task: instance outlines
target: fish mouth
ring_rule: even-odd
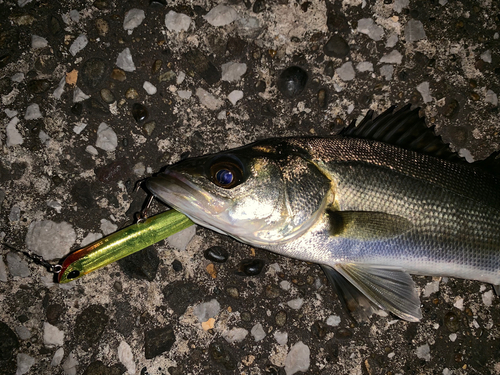
[[[146,189],[161,201],[187,216],[196,223],[221,232],[210,224],[218,216],[222,214],[226,211],[228,203],[223,198],[217,197],[212,194],[195,182],[192,177],[187,177],[183,174],[172,169],[168,169],[156,176],[148,178],[145,182]]]

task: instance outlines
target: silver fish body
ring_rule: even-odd
[[[194,222],[233,237],[245,243],[291,257],[321,264],[332,282],[345,291],[344,296],[364,310],[361,315],[369,312],[368,304],[374,304],[410,321],[418,321],[421,316],[419,300],[410,274],[459,277],[500,285],[500,183],[496,176],[466,163],[451,162],[377,141],[339,136],[327,138],[288,138],[264,140],[236,149],[180,162],[146,181],[146,186],[155,196],[191,218]]]

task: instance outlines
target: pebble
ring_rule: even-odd
[[[116,60],[116,65],[121,69],[126,72],[132,72],[136,70],[136,68],[133,61],[131,53],[129,48],[125,48],[122,52],[120,52]]]
[[[21,257],[18,253],[10,252],[6,256],[6,260],[9,271],[12,276],[16,276],[24,278],[30,276],[31,274],[29,267],[25,260],[21,258]]]
[[[126,79],[126,75],[124,71],[120,69],[114,68],[116,69],[113,69],[111,74],[111,78],[118,81],[125,81]]]
[[[240,272],[247,276],[255,276],[261,273],[262,270],[265,264],[266,263],[262,260],[258,259],[251,258],[253,259],[245,259],[241,261],[238,268]]]
[[[57,223],[50,220],[43,220],[41,221],[33,221],[29,226],[25,241],[28,249],[43,257],[45,260],[60,259],[68,253],[76,239],[76,233],[71,224],[64,222]]]
[[[298,299],[291,300],[287,302],[287,305],[291,308],[297,310],[301,308],[304,302],[305,301],[301,298],[296,298]]]
[[[182,271],[183,267],[181,262],[177,259],[176,259],[171,263],[172,267],[175,272],[179,272]]]
[[[135,8],[134,8],[125,13],[125,15],[123,25],[124,30],[128,30],[130,35],[131,34],[133,30],[141,24],[145,18],[145,14],[144,10]]]
[[[215,299],[210,300],[210,301],[196,305],[193,309],[193,314],[199,319],[200,323],[205,322],[211,318],[215,318],[219,314],[220,310],[220,303]]]
[[[317,96],[318,100],[318,106],[321,108],[326,108],[328,104],[328,97],[327,90],[325,89],[320,89],[318,92]]]
[[[375,41],[380,41],[384,35],[384,29],[380,26],[376,24],[375,23],[373,19],[369,18],[363,18],[358,21],[357,30],[359,32],[368,35],[368,37]]]
[[[424,345],[417,347],[416,351],[416,355],[417,357],[426,361],[430,361],[431,358],[430,353],[430,348],[428,344],[424,344]]]
[[[308,76],[305,70],[297,66],[293,66],[284,70],[280,75],[278,79],[277,85],[279,90],[285,97],[292,98],[300,94],[304,89],[306,85],[308,80]]]
[[[40,111],[39,105],[37,103],[33,103],[29,105],[26,110],[25,117],[23,117],[27,120],[33,120],[42,118],[42,114]]]
[[[82,34],[83,35],[79,35],[71,45],[69,49],[69,53],[70,52],[72,56],[74,56],[79,52],[85,48],[88,43],[88,39],[87,36]]]
[[[2,258],[0,256],[0,282],[7,282],[8,280],[7,268]]]
[[[16,375],[23,375],[28,373],[33,365],[35,364],[35,358],[32,357],[27,354],[23,353],[18,353],[17,356],[17,366]]]
[[[145,90],[148,95],[153,95],[157,93],[157,89],[153,84],[148,81],[145,81],[143,85],[144,90]]]
[[[222,334],[223,338],[229,343],[231,344],[236,342],[240,342],[244,340],[248,334],[249,333],[246,329],[238,327],[235,327],[230,330],[226,331]]]
[[[154,121],[150,121],[146,123],[145,123],[143,127],[144,132],[146,135],[151,136],[155,128],[156,124],[156,122]]]
[[[220,4],[213,8],[205,15],[203,17],[207,22],[213,26],[223,26],[227,25],[231,23],[239,18],[238,14],[234,8],[224,5]]]
[[[387,64],[380,67],[380,75],[384,77],[386,81],[388,81],[392,80],[394,69],[393,65]]]
[[[23,144],[24,140],[24,139],[19,131],[17,130],[16,126],[19,122],[19,121],[18,117],[15,117],[11,119],[6,128],[6,143],[7,147]]]
[[[409,43],[421,40],[426,38],[426,35],[421,21],[412,19],[410,20],[409,20],[405,27],[404,33],[405,37],[407,43]]]
[[[135,100],[139,98],[139,95],[137,91],[133,88],[129,88],[126,92],[126,94],[125,95],[127,99]]]
[[[239,90],[233,90],[227,97],[230,102],[234,105],[240,100],[243,98],[243,91]]]
[[[104,88],[100,90],[100,95],[102,99],[105,103],[110,104],[114,102],[115,100],[114,94],[109,89],[105,88]]]
[[[206,107],[211,110],[216,110],[220,108],[223,104],[224,103],[220,100],[216,98],[211,94],[202,88],[198,88],[196,91],[196,94],[200,101],[200,103]]]
[[[99,34],[99,35],[103,37],[106,36],[109,31],[109,26],[108,22],[101,18],[98,18],[96,21],[96,27]]]
[[[177,77],[176,76],[175,72],[171,70],[168,71],[163,73],[158,77],[159,82],[167,82],[172,80]]]
[[[251,334],[256,342],[260,341],[265,338],[266,334],[263,328],[261,323],[258,323],[254,325],[251,330]]]
[[[48,44],[48,43],[47,39],[44,38],[36,35],[32,35],[31,40],[31,48],[34,49],[40,49],[45,48]]]
[[[212,246],[204,251],[204,257],[209,260],[215,262],[219,263],[223,263],[226,262],[229,257],[229,255],[228,251],[224,248],[220,246]]]
[[[428,103],[432,101],[432,97],[430,94],[430,87],[429,82],[426,81],[421,83],[416,87],[417,90],[421,95],[423,99],[424,103]]]
[[[384,55],[380,60],[381,63],[397,64],[401,64],[402,62],[402,55],[399,51],[395,50],[394,50],[389,53]]]
[[[73,91],[73,103],[78,103],[86,100],[90,98],[90,96],[86,95],[79,87],[75,87]]]
[[[340,67],[335,70],[336,73],[342,81],[350,81],[354,79],[355,77],[355,73],[352,62],[350,61],[349,61],[345,63]]]
[[[345,39],[341,35],[336,34],[331,37],[327,42],[324,47],[324,53],[328,56],[339,58],[343,58],[343,57],[347,56],[350,50],[349,46]]]
[[[288,333],[286,332],[275,331],[273,335],[276,341],[279,345],[284,346],[287,344],[288,340]]]
[[[451,311],[445,314],[444,319],[444,324],[447,329],[452,333],[458,332],[460,328],[460,320],[456,313],[455,313]]]
[[[64,336],[65,336],[64,332],[60,330],[55,326],[54,326],[47,322],[44,322],[44,326],[43,339],[44,345],[51,347],[52,346],[62,346],[64,343]]]
[[[373,66],[374,65],[370,62],[365,61],[357,64],[356,69],[360,72],[365,72],[367,71],[372,72],[374,71]]]
[[[285,369],[286,375],[292,375],[300,371],[305,372],[309,369],[310,363],[310,348],[301,341],[299,341],[291,347],[290,351],[287,355],[285,362]]]
[[[63,363],[62,365],[65,375],[76,375],[77,373],[77,367],[79,363],[72,351]]]
[[[196,227],[197,226],[193,225],[189,227],[168,237],[166,240],[169,245],[177,250],[184,251],[187,247],[190,242],[196,234]]]
[[[277,326],[281,327],[285,325],[287,320],[287,315],[285,311],[281,310],[282,311],[278,311],[275,316],[275,322]]]
[[[172,31],[179,32],[184,31],[188,31],[191,23],[191,19],[188,15],[181,13],[176,12],[171,10],[165,16],[165,24],[168,30],[172,32]]]
[[[222,75],[221,80],[230,82],[234,82],[239,80],[245,74],[247,70],[247,66],[245,63],[229,62],[221,65],[221,71]]]
[[[102,122],[99,126],[97,132],[97,138],[95,146],[103,150],[108,151],[114,151],[118,144],[117,136],[113,129],[106,124],[107,123]]]
[[[134,358],[131,347],[130,348],[129,344],[122,340],[119,345],[117,351],[119,361],[124,365],[127,370],[129,374],[135,374],[136,370],[136,366],[134,360]]]

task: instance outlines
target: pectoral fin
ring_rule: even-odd
[[[363,211],[339,211],[327,210],[330,224],[330,234],[334,236],[339,236],[362,240],[376,240],[392,238],[405,233],[413,227],[412,223],[406,218],[396,215],[389,214],[381,212]]]
[[[387,267],[352,264],[335,264],[334,269],[366,296],[372,302],[381,308],[389,311],[402,319],[412,322],[418,322],[421,318],[420,301],[416,291],[414,282],[409,274],[400,269]],[[359,297],[344,285],[343,289],[348,296],[351,295],[355,301],[360,301]],[[333,277],[342,288],[342,282],[338,283],[338,277]],[[358,303],[363,304],[366,302],[359,302]]]

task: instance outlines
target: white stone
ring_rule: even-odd
[[[76,233],[71,224],[64,222],[57,223],[50,220],[43,220],[41,221],[33,221],[29,226],[25,241],[28,249],[43,257],[45,260],[59,259],[68,254],[76,239]]]
[[[29,267],[25,260],[21,258],[20,254],[13,252],[9,252],[6,256],[6,260],[9,271],[12,276],[16,276],[24,278],[28,277],[31,275]]]
[[[191,19],[188,15],[181,13],[176,12],[171,10],[166,14],[165,19],[165,24],[168,30],[178,32],[184,31],[188,31],[191,23]]]
[[[258,323],[254,325],[251,330],[251,333],[254,338],[254,339],[256,342],[260,341],[265,338],[266,334],[263,328],[261,323]]]
[[[75,87],[73,91],[73,101],[74,103],[81,102],[89,98],[90,98],[90,96],[85,94],[79,87]]]
[[[99,126],[97,131],[97,135],[96,146],[97,147],[106,151],[114,151],[118,145],[117,136],[113,129],[103,122]]]
[[[342,319],[338,316],[335,315],[331,315],[327,318],[326,323],[327,325],[336,327],[337,326],[340,324],[341,320]]]
[[[239,90],[233,90],[227,97],[230,102],[234,105],[240,100],[243,98],[243,91]]]
[[[24,79],[24,74],[22,73],[18,73],[14,74],[11,78],[11,79],[13,82],[17,82],[18,83],[23,81]]]
[[[62,346],[64,343],[64,332],[60,330],[56,327],[47,322],[44,322],[44,330],[43,337],[44,345],[49,346]]]
[[[30,330],[24,326],[16,326],[15,329],[16,333],[21,340],[28,340],[32,335]]]
[[[224,26],[231,23],[239,18],[238,13],[234,9],[230,7],[225,5],[220,4],[213,8],[203,17],[207,22],[213,26]]]
[[[300,371],[305,372],[309,369],[310,363],[310,348],[301,341],[300,341],[291,347],[291,348],[286,358],[285,363],[285,369],[286,375],[292,375]]]
[[[75,9],[74,9],[70,11],[69,14],[71,20],[76,23],[79,22],[80,18],[80,12]]]
[[[430,93],[430,86],[429,82],[425,81],[427,82],[423,82],[416,87],[417,91],[420,93],[423,99],[424,103],[428,103],[432,101],[432,97]]]
[[[17,3],[19,7],[23,7],[27,4],[31,2],[33,0],[17,0]]]
[[[244,36],[251,38],[256,38],[261,32],[260,22],[258,18],[246,16],[238,19],[236,23],[238,30],[237,30],[239,35]]]
[[[439,291],[439,280],[436,280],[429,282],[425,287],[423,291],[423,296],[426,297],[430,297],[430,295]]]
[[[276,341],[279,345],[284,346],[287,344],[288,340],[288,333],[286,332],[275,331],[273,335]]]
[[[176,84],[180,85],[185,79],[186,75],[185,72],[181,71],[180,71],[177,76],[176,79]]]
[[[172,247],[178,250],[183,251],[185,250],[190,242],[196,234],[196,227],[197,226],[193,225],[189,227],[170,236],[166,239],[167,243]]]
[[[133,166],[133,171],[136,176],[140,177],[144,175],[145,173],[146,168],[144,164],[145,163],[139,162]]]
[[[222,120],[228,119],[227,118],[227,112],[224,110],[223,110],[219,112],[217,116],[217,119]]]
[[[193,309],[193,313],[198,319],[202,323],[207,321],[211,318],[215,318],[220,312],[220,303],[215,299],[196,305]]]
[[[80,247],[84,247],[102,238],[104,236],[100,233],[96,233],[90,232],[82,239],[82,242],[80,243]]]
[[[145,81],[143,85],[144,90],[146,91],[148,95],[153,95],[157,93],[157,89],[153,84],[148,81]]]
[[[9,221],[11,222],[15,222],[20,220],[20,216],[21,210],[19,206],[15,205],[13,207],[12,205],[9,215]]]
[[[48,43],[47,39],[44,38],[36,35],[32,35],[31,40],[31,48],[34,49],[40,49],[45,47],[49,44]]]
[[[23,375],[29,372],[31,367],[35,364],[35,358],[23,353],[18,353],[17,356],[17,366],[16,375]]]
[[[73,131],[77,134],[79,134],[86,128],[87,124],[85,123],[78,123],[73,127]]]
[[[404,8],[408,8],[410,0],[395,0],[393,6],[394,11],[398,12],[396,13],[401,13]]]
[[[136,70],[135,64],[134,64],[131,53],[129,48],[125,48],[118,56],[116,61],[116,65],[121,69],[127,72],[132,72]]]
[[[178,89],[177,94],[181,99],[188,99],[192,96],[192,92],[189,90],[179,90]]]
[[[337,68],[335,72],[336,72],[340,79],[344,81],[350,81],[354,79],[355,77],[355,73],[352,62],[348,61],[348,62],[344,63],[341,67]]]
[[[26,110],[25,117],[23,117],[27,120],[31,120],[38,119],[42,118],[42,114],[40,111],[39,105],[37,103],[33,103],[29,105]]]
[[[118,227],[117,225],[106,219],[101,219],[100,224],[101,222],[100,228],[101,230],[104,234],[106,236],[112,233],[117,231]]]
[[[459,155],[467,160],[467,162],[472,163],[474,162],[474,158],[470,151],[467,149],[463,148],[458,151]]]
[[[126,12],[124,19],[123,26],[124,30],[132,30],[139,26],[143,21],[145,18],[145,14],[144,10],[135,8],[134,8]]]
[[[8,280],[7,268],[2,258],[0,256],[0,281],[3,282],[7,282]]]
[[[118,348],[118,358],[120,362],[124,365],[127,370],[128,374],[132,375],[136,373],[136,366],[134,360],[133,354],[130,346],[125,341],[121,341]]]
[[[6,128],[6,143],[7,147],[11,147],[11,146],[23,144],[24,140],[22,136],[18,130],[17,130],[16,126],[20,120],[16,117],[15,117],[11,119]]]
[[[480,55],[480,57],[484,62],[491,63],[492,61],[492,59],[491,50],[488,50],[484,52]]]
[[[241,76],[245,74],[247,69],[247,65],[245,63],[229,62],[221,65],[221,70],[222,74],[221,75],[221,80],[223,81],[234,82],[240,80]]]
[[[389,53],[383,56],[380,61],[382,63],[397,64],[401,64],[403,55],[399,52],[400,51],[394,50]]]
[[[394,68],[393,65],[387,64],[380,67],[380,74],[384,77],[386,81],[388,81],[392,80]]]
[[[291,283],[288,281],[284,280],[280,282],[280,285],[281,289],[286,290],[286,291],[290,290],[291,286]]]
[[[291,308],[297,310],[301,308],[304,302],[305,301],[301,298],[296,298],[298,299],[291,300],[287,302],[287,305]]]
[[[424,39],[426,38],[425,29],[424,31],[423,25],[421,21],[410,19],[412,20],[409,20],[405,28],[404,32],[405,38],[407,43],[409,43]]]
[[[74,56],[79,52],[85,48],[88,43],[88,40],[86,35],[80,34],[71,45],[69,49],[69,53],[70,52],[72,56]]]
[[[64,91],[64,89],[66,82],[66,78],[64,75],[59,82],[59,83],[56,89],[54,90],[53,95],[55,99],[60,100],[61,97]]]
[[[53,358],[51,362],[51,366],[55,367],[60,365],[64,356],[64,350],[62,347],[58,349],[57,350],[54,354]]]
[[[498,99],[497,95],[494,91],[490,90],[486,91],[485,102],[489,103],[496,107],[498,104]]]
[[[223,104],[224,103],[220,100],[216,98],[211,94],[202,88],[199,88],[196,90],[196,94],[200,101],[202,105],[206,107],[211,110],[216,110],[220,108]]]
[[[490,290],[482,294],[482,300],[485,306],[491,306],[494,298],[495,298],[495,296],[492,290]]]
[[[375,23],[373,19],[369,18],[363,18],[365,19],[361,19],[358,21],[357,30],[359,32],[368,35],[371,39],[376,41],[380,41],[384,35],[384,31],[382,27],[376,24]]]
[[[392,33],[387,39],[386,44],[386,48],[393,48],[397,43],[399,39],[397,34],[396,33]]]
[[[96,156],[98,155],[98,151],[94,146],[90,145],[88,145],[85,150],[88,153],[92,155]]]
[[[16,116],[18,115],[18,111],[14,110],[11,110],[7,108],[5,108],[4,111],[8,118],[9,117],[11,119]]]
[[[456,338],[457,340],[457,334],[455,333],[453,333],[449,335],[449,337],[450,341],[455,342]]]
[[[233,344],[231,343],[239,342],[243,341],[248,334],[248,331],[243,328],[235,327],[230,330],[224,332],[222,335],[227,342]]]
[[[367,72],[365,71],[373,72],[373,64],[370,62],[365,61],[357,64],[356,69],[360,72]]]
[[[461,297],[456,297],[456,299],[453,305],[456,308],[462,311],[464,310],[464,299]]]
[[[58,201],[54,200],[51,200],[47,201],[47,206],[54,209],[56,212],[61,213],[62,207],[61,203]]]
[[[430,353],[430,348],[428,344],[424,344],[424,345],[417,347],[416,352],[417,357],[426,361],[430,361],[431,358]]]
[[[76,375],[77,373],[77,369],[76,367],[79,363],[72,351],[68,356],[67,358],[62,365],[65,375]]]

